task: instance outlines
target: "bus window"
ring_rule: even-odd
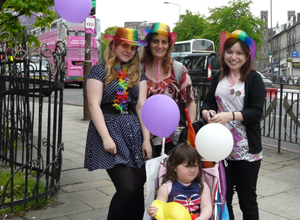
[[[182,45],[182,50],[180,51],[185,52],[190,52],[190,43],[185,43],[183,44]]]
[[[77,34],[77,36],[85,36],[85,32],[83,31],[78,31]]]
[[[212,51],[213,49],[213,44],[211,42],[203,40],[196,40],[198,41],[194,41],[193,44],[193,50],[199,50]]]
[[[76,36],[76,32],[74,31],[67,31],[67,35],[70,36]]]

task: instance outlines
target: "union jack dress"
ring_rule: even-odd
[[[199,183],[195,181],[192,182],[189,186],[185,186],[177,181],[176,179],[172,184],[172,187],[168,197],[168,202],[176,202],[183,205],[188,210],[190,214],[194,214],[197,218],[200,214],[201,194],[200,196],[201,187]]]

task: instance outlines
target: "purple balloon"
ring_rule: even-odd
[[[171,98],[165,95],[161,94],[156,95],[152,96],[146,100],[142,108],[141,114],[142,120],[146,128],[153,134],[159,137],[169,137],[176,129],[179,123],[180,117],[180,112],[178,106],[175,101]]]
[[[89,14],[91,9],[91,0],[56,0],[54,1],[56,9],[59,15],[66,20],[75,23],[80,23],[84,21]]]

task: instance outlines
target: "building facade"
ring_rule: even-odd
[[[265,27],[265,31],[261,49],[258,53],[262,59],[256,62],[256,69],[261,71],[267,75],[272,74],[278,81],[282,80],[291,83],[295,83],[300,77],[300,60],[299,56],[300,46],[300,13],[298,13],[296,17],[295,11],[287,11],[287,24],[278,25],[273,29],[271,42],[271,29]],[[267,24],[268,18],[268,11],[261,11],[261,17]],[[272,55],[272,70],[271,68],[271,64],[270,55]]]
[[[270,45],[269,41],[271,32],[270,31],[268,28],[267,23],[268,25],[268,11],[261,11],[261,18],[265,23],[265,27],[264,25],[262,44],[260,51],[257,51],[257,55],[262,59],[256,60],[254,61],[253,65],[256,70],[261,71],[265,71],[265,72],[269,70],[268,68],[270,67],[269,60],[270,50]]]

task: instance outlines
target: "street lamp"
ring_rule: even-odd
[[[180,5],[175,3],[169,2],[164,2],[164,4],[171,4],[179,6],[179,24],[180,22]]]

